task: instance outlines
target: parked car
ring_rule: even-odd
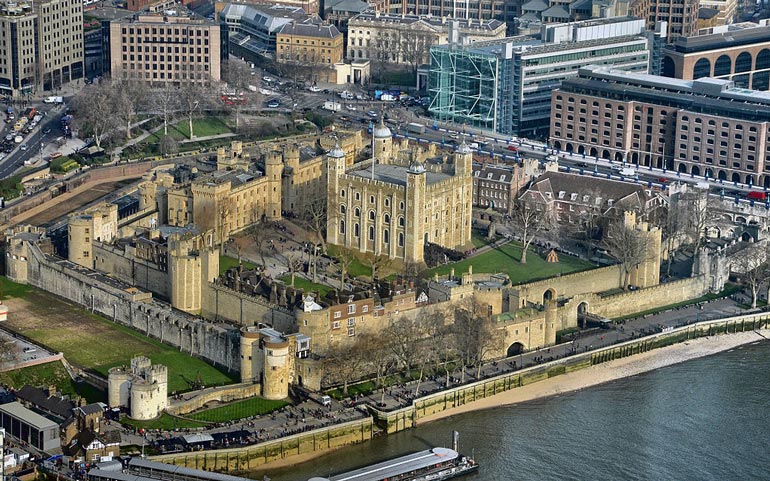
[[[316,86],[310,86],[308,89],[309,91],[314,92],[319,92],[322,90]]]
[[[278,100],[274,99],[272,100],[270,100],[267,105],[270,108],[276,108],[280,106],[280,102]]]
[[[517,147],[512,145],[508,145],[507,148],[507,150],[515,152],[519,150],[518,149]]]

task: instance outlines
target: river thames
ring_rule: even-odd
[[[369,443],[346,448],[293,467],[266,471],[273,481],[304,481],[314,476],[326,476],[436,445],[450,446],[452,429],[460,432],[461,453],[474,455],[481,465],[479,473],[462,479],[481,481],[616,480],[770,480],[770,342],[762,342],[579,391],[541,400],[460,415],[430,423],[408,431],[378,438]],[[263,472],[251,476],[261,480]]]

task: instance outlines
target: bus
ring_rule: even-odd
[[[414,133],[421,134],[425,133],[426,129],[427,128],[423,125],[418,123],[409,123],[407,126],[407,131]]]

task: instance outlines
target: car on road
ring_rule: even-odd
[[[457,132],[453,132],[450,134],[450,138],[454,139],[458,139],[459,138],[459,134]]]
[[[272,100],[270,100],[267,105],[270,108],[276,108],[280,106],[280,102],[278,100],[274,99]]]
[[[367,113],[368,116],[372,118],[377,118],[378,116],[377,112],[373,110],[369,110]]]
[[[343,115],[339,117],[339,120],[344,122],[352,120],[348,117],[344,115]]]
[[[29,147],[25,144],[24,144],[20,146],[20,148],[22,151],[26,151],[28,148]]]
[[[52,130],[49,128],[43,131],[45,132],[42,132],[46,135],[50,133],[51,133]]]
[[[507,148],[507,150],[515,152],[519,150],[518,149],[517,147],[512,145],[508,145]]]
[[[328,95],[329,94],[332,92],[328,89],[323,89],[322,93],[323,91],[323,93]]]
[[[356,111],[357,109],[354,105],[350,104],[349,103],[346,107],[347,110],[352,111]]]
[[[319,92],[322,90],[316,86],[310,86],[308,89],[309,91],[314,92]]]
[[[267,82],[271,82],[275,81],[271,78],[267,76],[264,76],[262,77],[263,81]]]
[[[665,177],[659,177],[658,179],[657,177],[657,182],[664,184],[666,184],[669,180]]]

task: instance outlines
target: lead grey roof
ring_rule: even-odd
[[[431,450],[427,450],[400,457],[392,460],[382,462],[359,469],[331,477],[328,481],[377,481],[394,478],[400,474],[427,467],[436,464],[456,459],[459,455],[456,451],[444,448],[434,448]]]
[[[548,4],[542,0],[531,0],[523,5],[522,6],[522,12],[540,12],[544,11],[548,9]]]
[[[281,29],[279,33],[283,35],[292,35],[332,39],[340,36],[341,34],[335,25],[327,25],[308,23],[293,22],[284,25]]]
[[[199,480],[226,481],[250,481],[246,478],[218,473],[177,466],[148,460],[137,457],[133,457],[129,462],[129,469],[139,468],[150,469],[159,472],[173,474],[175,479],[183,479],[187,476]]]
[[[550,18],[557,18],[566,19],[570,18],[570,14],[564,6],[558,4],[549,8],[541,13],[541,17]]]
[[[377,180],[397,185],[406,186],[406,182],[408,167],[388,164],[376,164],[374,171],[374,179]],[[450,178],[449,174],[437,173],[429,171],[425,172],[427,185],[434,184]],[[348,174],[359,177],[366,178],[371,178],[372,174],[371,165],[367,165],[355,170],[348,171]]]

